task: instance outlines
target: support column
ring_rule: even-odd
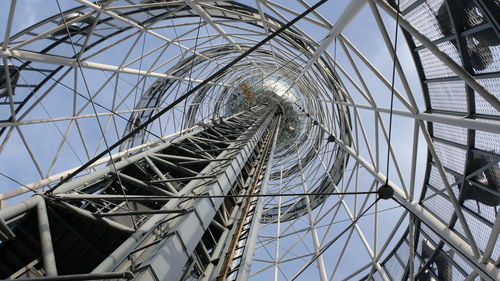
[[[236,281],[244,281],[249,278],[251,263],[253,259],[254,250],[256,245],[257,235],[260,229],[260,222],[262,215],[263,207],[264,201],[263,203],[264,198],[258,197],[248,236],[243,254],[241,260],[237,277]],[[281,120],[281,116],[278,116],[272,140],[272,146],[269,155],[267,159],[267,166],[263,178],[259,194],[267,194],[268,183],[272,165],[270,164],[272,163],[278,135],[278,131],[280,124]]]
[[[39,227],[40,241],[42,252],[42,257],[46,274],[46,276],[57,276],[57,272],[55,256],[53,249],[52,239],[50,231],[49,222],[45,200],[42,196],[37,195],[38,200],[37,205],[38,225]]]
[[[178,280],[189,277],[198,260],[197,252],[204,247],[203,242],[204,235],[211,225],[215,224],[214,220],[224,201],[224,198],[188,198],[181,198],[173,199],[167,202],[162,209],[169,210],[182,207],[188,209],[187,213],[179,215],[171,224],[162,224],[170,218],[165,214],[154,215],[144,224],[111,255],[106,258],[93,272],[120,271],[128,270],[139,259],[142,268],[148,267],[159,280]],[[232,144],[226,148],[215,158],[211,159],[207,166],[178,192],[179,196],[213,195],[218,196],[229,194],[239,183],[239,177],[248,161],[256,150],[273,118],[275,110],[270,108],[256,112],[258,114],[244,117],[245,121],[254,124],[249,127],[234,141],[222,137],[217,143],[227,142]],[[137,275],[137,279],[146,279],[150,277],[144,271]],[[235,121],[228,120],[223,122],[237,127],[242,125]],[[133,263],[126,259],[132,251],[135,255]],[[191,140],[203,139],[203,136],[196,136]],[[187,161],[195,155],[182,157]],[[211,174],[215,175],[210,179],[206,178]],[[164,157],[181,157],[167,155]],[[159,237],[156,233],[164,233]],[[224,231],[223,236],[228,234]]]

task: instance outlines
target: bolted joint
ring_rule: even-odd
[[[380,199],[391,199],[394,194],[394,191],[392,187],[387,184],[387,182],[377,190],[377,193]]]
[[[128,271],[127,271],[123,273],[123,278],[127,280],[133,280],[134,278],[134,276],[132,272]]]

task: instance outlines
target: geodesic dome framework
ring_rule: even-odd
[[[394,32],[397,3],[378,1],[349,1],[332,16],[317,9],[222,73],[86,169],[87,173],[185,135],[195,128],[258,105],[277,106],[283,110],[278,147],[273,159],[268,186],[268,193],[309,193],[314,195],[290,197],[273,196],[265,200],[256,241],[250,278],[292,279],[299,269],[313,262],[303,274],[324,280],[338,278],[445,280],[494,279],[498,277],[499,254],[495,247],[500,229],[497,213],[499,199],[498,84],[498,6],[487,1],[404,1],[399,4],[399,24],[408,45],[395,45],[399,52],[414,59],[405,61],[400,54],[393,67],[399,79],[391,81]],[[151,118],[230,62],[311,6],[305,2],[257,1],[251,4],[232,1],[107,1],[95,3],[81,0],[64,10],[59,3],[48,9],[53,15],[13,35],[19,3],[11,3],[1,55],[3,59],[0,95],[2,163],[9,163],[1,171],[8,187],[1,196],[2,201],[11,206],[35,190],[44,191],[54,186],[75,167],[81,165]],[[376,203],[370,214],[362,213],[377,197],[359,192],[372,192],[387,181],[395,190],[395,201]],[[376,39],[350,41],[348,32],[367,32],[379,34]],[[390,63],[379,69],[372,45],[385,51]],[[355,15],[361,10],[374,22],[371,26]],[[393,85],[396,104],[393,111],[388,103]],[[391,168],[385,171],[385,154],[388,148]],[[388,128],[388,115],[392,111],[394,128]],[[352,195],[327,195],[333,192],[358,192]],[[425,163],[418,161],[427,150],[429,154]],[[362,253],[354,258],[350,249]],[[397,139],[405,139],[406,143],[398,145]],[[7,220],[7,228],[16,222]]]

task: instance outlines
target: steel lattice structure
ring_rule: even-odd
[[[35,3],[11,0],[1,26],[3,38],[0,56],[0,279],[66,280],[117,279],[163,280],[500,280],[500,249],[500,164],[500,3],[488,0],[422,0],[280,1],[276,0],[234,1],[185,0],[161,1],[113,0],[93,2],[85,0],[47,2],[34,22],[24,23],[23,12]],[[394,192],[389,200],[380,200],[385,184]]]

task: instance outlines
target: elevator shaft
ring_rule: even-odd
[[[140,280],[191,280],[204,278],[216,268],[227,268],[226,275],[231,276],[231,269],[223,264],[233,265],[238,248],[238,244],[247,229],[243,220],[252,212],[253,199],[226,197],[226,195],[253,194],[260,191],[263,170],[267,163],[273,137],[277,130],[278,116],[274,107],[256,107],[229,117],[214,120],[209,124],[199,124],[180,136],[166,143],[146,149],[102,169],[72,180],[56,188],[50,193],[40,194],[15,205],[0,210],[0,217],[15,236],[0,243],[0,279],[21,279],[29,277],[33,280],[59,277],[87,279],[123,276]],[[235,241],[230,251],[224,248],[230,233]],[[235,217],[242,219],[237,222],[230,222]],[[224,252],[229,259],[221,258]]]
[[[263,146],[260,150],[249,188],[247,189],[246,194],[250,197],[244,198],[243,207],[230,241],[229,248],[226,254],[222,265],[221,272],[217,279],[219,281],[227,280],[230,275],[238,275],[235,273],[239,270],[241,262],[239,262],[235,265],[233,264],[236,259],[241,258],[245,247],[248,246],[252,247],[255,245],[245,245],[245,242],[252,227],[258,227],[253,225],[260,220],[253,220],[254,214],[259,211],[256,208],[257,204],[260,199],[251,196],[257,194],[261,194],[262,186],[269,177],[269,169],[265,169],[270,164],[269,161],[272,156],[274,146],[280,122],[280,114],[273,121],[269,130],[265,137]]]

